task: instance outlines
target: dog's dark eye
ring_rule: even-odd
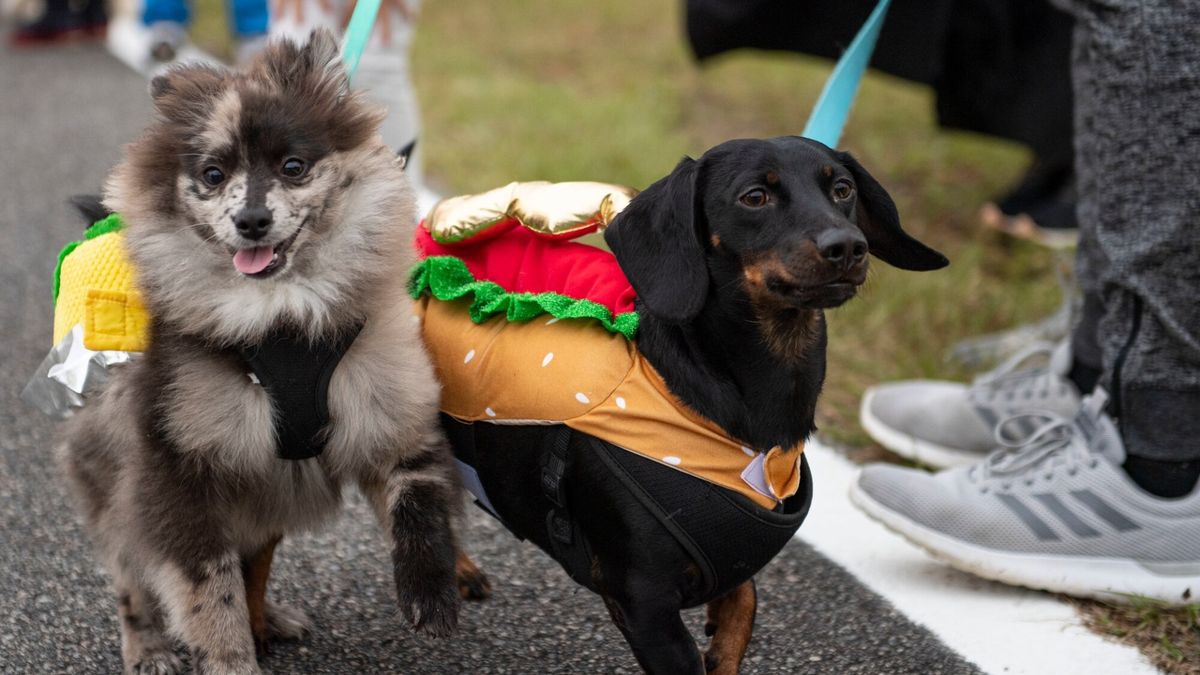
[[[744,205],[753,208],[760,208],[766,205],[769,201],[769,196],[765,189],[760,188],[756,188],[748,191],[739,197],[739,201]]]
[[[854,193],[854,185],[848,181],[844,180],[840,180],[833,185],[832,194],[835,199],[842,201],[849,199]]]
[[[298,178],[303,176],[307,171],[308,166],[304,160],[294,157],[292,157],[285,160],[281,166],[280,171],[283,176],[290,178]]]
[[[204,183],[211,187],[215,187],[221,184],[225,179],[225,175],[221,169],[215,166],[207,166],[201,170],[201,178]]]

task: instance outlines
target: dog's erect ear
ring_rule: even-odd
[[[695,206],[698,162],[685,157],[672,172],[637,195],[606,229],[605,239],[649,313],[667,322],[681,323],[696,317],[706,301],[709,283],[708,271],[697,228]]]
[[[345,66],[340,57],[337,39],[329,29],[319,28],[312,31],[307,41],[300,46],[290,39],[272,40],[255,59],[252,67],[263,79],[282,88],[287,95],[326,100],[340,100],[349,93],[349,78]]]
[[[856,207],[857,225],[866,237],[870,253],[898,268],[917,271],[924,271],[942,268],[948,264],[946,257],[915,239],[901,229],[897,209],[889,194],[848,152],[838,152],[835,157],[853,175],[857,186],[858,200]]]
[[[179,123],[192,123],[204,120],[211,104],[223,91],[226,73],[217,67],[201,64],[185,64],[171,67],[166,73],[154,77],[151,81],[149,89],[154,104],[159,113],[169,120]]]
[[[339,98],[349,93],[349,76],[340,55],[340,50],[337,39],[331,30],[324,28],[319,28],[312,31],[308,40],[301,49],[301,62],[303,70],[307,75],[316,77],[324,83],[333,86]]]

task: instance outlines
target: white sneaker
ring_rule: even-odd
[[[1054,345],[1039,343],[1018,353],[995,369],[978,377],[972,385],[934,380],[908,380],[876,385],[865,392],[860,411],[860,421],[865,431],[884,447],[902,456],[936,468],[956,466],[977,462],[995,447],[994,430],[1001,419],[1021,412],[1049,412],[1064,416],[1073,415],[1080,405],[1080,393],[1066,375],[1072,365],[1069,339]],[[1025,367],[1037,356],[1048,362],[1040,367]],[[1017,421],[1025,431],[1032,431],[1033,420]]]
[[[220,64],[219,60],[196,47],[187,40],[175,41],[175,35],[164,35],[165,30],[156,34],[138,18],[133,16],[117,16],[110,20],[107,30],[106,47],[113,56],[143,76],[150,78],[163,72],[175,63],[201,63]],[[173,52],[171,60],[161,61],[156,58],[154,52],[164,57],[169,51]],[[169,50],[163,45],[169,45]]]
[[[1120,469],[1126,453],[1113,421],[1101,411],[1108,397],[1100,388],[1084,402],[1073,419],[1042,413],[1037,428],[1020,444],[1013,440],[978,464],[934,473],[882,464],[865,467],[851,489],[851,500],[867,514],[954,567],[990,579],[1021,586],[1113,601],[1127,601],[1138,596],[1175,604],[1195,603],[1200,592],[1200,487],[1181,499],[1160,498],[1143,491]],[[1001,423],[998,434],[1008,433],[1014,417]]]

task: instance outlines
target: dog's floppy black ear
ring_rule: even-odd
[[[649,313],[667,322],[681,323],[696,317],[706,301],[709,282],[707,266],[696,223],[695,198],[698,163],[690,158],[684,158],[669,175],[659,180],[637,195],[606,229],[605,239]]]
[[[895,267],[908,270],[923,271],[938,269],[948,265],[948,261],[944,255],[916,240],[901,229],[897,209],[890,195],[861,165],[853,156],[845,152],[837,152],[837,159],[854,177],[857,186],[858,200],[856,207],[858,226],[867,238],[869,252]]]

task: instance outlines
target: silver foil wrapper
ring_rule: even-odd
[[[76,325],[45,357],[21,393],[21,400],[54,419],[66,419],[84,405],[87,395],[97,390],[108,380],[110,368],[128,362],[138,355],[134,353],[121,351],[92,351],[83,345],[82,325]]]

